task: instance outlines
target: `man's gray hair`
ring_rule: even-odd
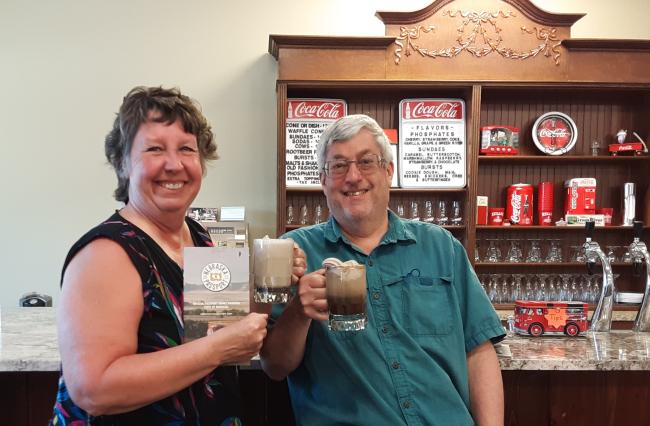
[[[372,118],[363,114],[354,114],[340,118],[327,127],[321,135],[317,150],[319,172],[324,170],[328,150],[332,143],[347,141],[357,135],[362,129],[366,129],[373,135],[381,153],[381,156],[387,164],[393,161],[393,157],[390,143],[381,126]]]

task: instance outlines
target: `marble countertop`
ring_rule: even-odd
[[[0,308],[0,327],[1,331],[0,346],[0,372],[39,371],[57,371],[60,367],[60,357],[58,349],[57,335],[54,308],[40,308]]]
[[[628,331],[613,331],[608,333],[591,333],[578,337],[527,337],[509,334],[498,347],[500,364],[503,370],[590,370],[595,371],[624,370],[650,370],[650,333],[635,333]],[[60,360],[56,335],[55,308],[1,308],[0,313],[0,372],[41,371],[58,371]]]
[[[521,336],[509,333],[502,343],[496,347],[499,354],[499,359],[502,370],[576,370],[629,371],[650,370],[650,333],[635,333],[631,331],[620,331],[616,330],[605,333],[597,333],[587,332],[584,336],[572,337],[543,337]]]

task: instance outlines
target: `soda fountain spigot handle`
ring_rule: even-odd
[[[595,222],[593,221],[587,221],[585,224],[585,232],[587,240],[587,241],[591,241],[593,238],[593,233],[595,226]]]
[[[641,221],[634,221],[633,225],[635,241],[637,241],[638,242],[641,238],[643,230],[643,222]]]
[[[596,263],[594,260],[589,260],[589,258],[586,262],[587,269],[588,273],[588,275],[592,275],[594,274],[594,270]]]

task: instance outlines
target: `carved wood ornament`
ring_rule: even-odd
[[[539,9],[527,0],[504,0],[503,2],[515,7],[517,12],[504,8],[496,10],[466,10],[449,8],[441,10],[453,0],[438,0],[422,10],[407,13],[393,12],[378,12],[377,16],[388,25],[392,24],[398,26],[399,32],[395,39],[394,62],[398,66],[403,56],[409,57],[413,51],[424,57],[452,59],[465,52],[477,58],[482,58],[494,53],[504,58],[522,60],[535,57],[541,54],[552,59],[556,65],[560,65],[561,45],[564,37],[559,37],[558,27],[568,27],[584,15],[560,15],[547,13]],[[451,46],[438,47],[435,45],[446,42],[436,37],[436,25],[421,24],[442,10],[441,17],[450,25],[457,25],[455,44]],[[537,25],[520,25],[518,33],[504,31],[503,24],[505,20],[517,17],[519,12]],[[471,3],[472,7],[479,6],[494,7],[494,2],[479,2]],[[531,46],[526,49],[513,47],[513,44]],[[568,31],[561,31],[568,37]]]

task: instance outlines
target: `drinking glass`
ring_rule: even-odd
[[[309,210],[306,204],[301,207],[299,220],[299,224],[302,225],[306,225],[310,223],[309,218]]]
[[[527,274],[526,278],[525,287],[524,289],[522,298],[527,301],[531,301],[535,299],[535,292],[531,276]]]
[[[426,202],[425,200],[424,210],[424,214],[423,221],[429,223],[434,223],[433,205],[432,201],[428,200]]]
[[[500,303],[510,303],[512,299],[511,291],[511,287],[508,282],[508,274],[502,274],[501,276],[499,296]]]
[[[294,213],[293,206],[288,204],[287,209],[286,224],[289,225],[293,224],[294,220]]]
[[[493,303],[498,303],[499,294],[498,293],[498,274],[490,274],[490,278],[488,284],[488,296],[489,300]]]
[[[562,281],[561,286],[559,293],[559,300],[562,301],[566,301],[571,300],[570,297],[570,289],[569,285],[570,279],[570,274],[561,274],[560,276]]]
[[[586,258],[584,249],[582,245],[573,245],[569,248],[571,248],[571,256],[570,260],[571,262],[582,263],[586,262]]]
[[[453,202],[452,200],[451,211],[451,218],[450,220],[452,225],[461,225],[463,220],[462,218],[461,207],[461,202],[458,200],[454,200]]]
[[[633,259],[630,253],[629,249],[630,248],[626,246],[624,252],[623,257],[622,255],[621,261],[624,263],[632,263],[633,261]]]
[[[401,202],[397,204],[396,209],[396,213],[399,217],[404,218],[405,216],[405,210],[404,206]]]
[[[594,156],[598,156],[599,154],[600,144],[598,140],[594,139],[591,143],[591,155]]]
[[[497,244],[498,240],[494,239],[488,239],[488,247],[486,251],[486,255],[485,262],[496,263],[501,262],[502,258],[501,251]]]
[[[315,208],[314,217],[314,224],[318,224],[322,222],[323,222],[323,214],[322,207],[319,203]]]
[[[439,200],[437,205],[436,220],[435,219],[436,224],[441,225],[448,225],[449,219],[447,209],[447,204],[445,200]]]
[[[413,200],[410,204],[410,219],[413,220],[420,220],[419,211],[419,206],[417,201]]]
[[[519,300],[521,300],[523,296],[522,281],[523,275],[521,274],[514,274],[513,276],[513,280],[511,297],[511,301],[513,302]]]
[[[364,329],[367,321],[366,312],[366,274],[365,265],[356,263],[352,264],[348,263],[330,264],[327,260],[323,263],[326,268],[326,295],[329,308],[329,315],[328,326],[333,331],[356,331]]]
[[[510,242],[510,246],[507,253],[506,257],[506,261],[512,263],[521,263],[523,260],[523,252],[522,252],[519,240],[511,239]]]
[[[477,238],[475,245],[474,255],[474,259],[475,263],[478,262],[480,262],[481,258],[480,254],[481,248],[481,244],[479,240]]]
[[[254,289],[254,300],[258,303],[287,303],[291,294],[291,280],[293,264],[293,240],[289,239],[273,239],[267,237],[254,240],[253,263]]]
[[[542,252],[540,244],[540,240],[530,240],[530,247],[528,253],[526,257],[526,262],[531,263],[538,263],[542,261]]]
[[[550,246],[549,251],[545,259],[545,262],[550,263],[558,263],[563,261],[563,258],[561,244],[561,240],[550,240]]]
[[[536,291],[535,300],[542,301],[547,301],[548,299],[547,289],[546,284],[546,280],[548,276],[548,274],[540,274],[539,277],[539,284]]]

